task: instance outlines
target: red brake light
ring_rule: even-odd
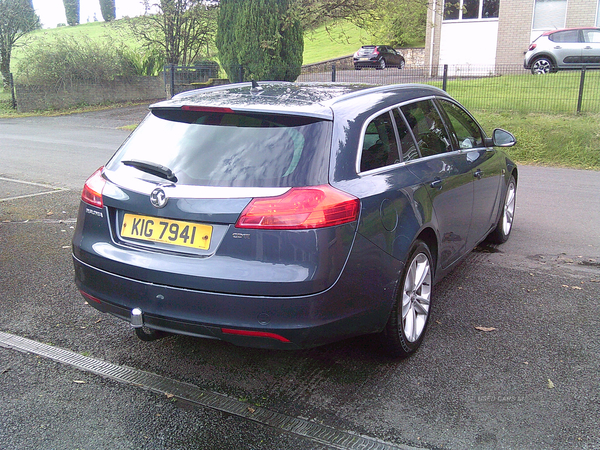
[[[537,44],[533,43],[529,46],[528,52],[529,51],[530,51],[534,50],[537,46]]]
[[[375,48],[373,52],[374,53],[372,54],[379,55],[379,52],[377,48]]]
[[[103,207],[102,191],[106,183],[105,179],[102,177],[102,173],[103,167],[101,167],[89,177],[84,186],[82,193],[82,199],[84,202],[96,207],[101,208]]]
[[[231,108],[217,107],[194,106],[192,105],[184,105],[180,108],[184,111],[204,112],[211,113],[235,113]]]
[[[360,201],[355,197],[327,185],[313,187],[293,188],[281,196],[269,198],[257,198],[251,201],[241,214],[236,224],[237,228],[268,229],[310,229],[327,227],[357,221],[360,205]]]

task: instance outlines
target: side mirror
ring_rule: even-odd
[[[497,128],[492,132],[492,138],[487,138],[485,144],[489,147],[493,146],[502,147],[510,147],[516,144],[516,139],[513,134],[505,130]]]

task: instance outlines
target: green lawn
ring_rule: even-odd
[[[500,76],[481,78],[464,78],[448,81],[447,92],[465,105],[468,109],[478,109],[490,111],[508,110],[523,112],[545,112],[568,113],[576,112],[580,85],[581,72],[575,71],[565,71],[559,73],[540,76],[534,76],[528,73],[516,75],[509,74]],[[582,107],[581,112],[600,113],[600,71],[587,71],[585,77]],[[441,87],[441,82],[435,84]]]

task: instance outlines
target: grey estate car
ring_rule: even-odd
[[[420,347],[429,319],[434,285],[483,239],[502,244],[512,231],[518,169],[498,147],[514,145],[513,135],[497,128],[489,139],[470,114],[443,91],[426,85],[376,86],[351,84],[265,82],[253,85],[244,83],[189,92],[150,106],[150,114],[108,162],[88,179],[84,187],[73,244],[75,281],[89,305],[128,321],[141,339],[151,340],[170,332],[219,339],[243,346],[286,349],[307,348],[358,335],[377,333],[391,355],[406,357]]]

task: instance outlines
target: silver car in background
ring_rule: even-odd
[[[528,50],[525,54],[524,65],[525,69],[531,70],[532,74],[544,74],[566,69],[596,68],[600,68],[600,28],[573,28],[547,31],[531,42]]]

